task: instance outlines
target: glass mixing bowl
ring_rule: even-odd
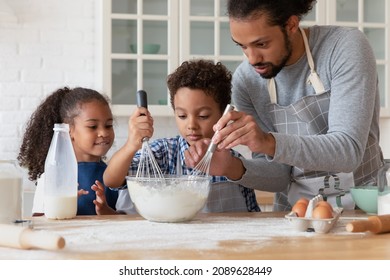
[[[207,200],[209,194],[211,182],[211,176],[171,175],[166,175],[163,179],[159,178],[140,177],[130,176],[126,176],[128,190],[131,198],[135,206],[138,213],[144,218],[150,221],[159,222],[184,222],[193,219],[198,212],[203,208]]]

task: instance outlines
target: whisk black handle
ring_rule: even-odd
[[[146,108],[148,107],[147,100],[147,95],[146,91],[142,90],[138,90],[137,93],[137,105],[138,107],[142,107]]]
[[[142,107],[147,108],[147,95],[146,91],[142,90],[138,90],[137,93],[137,105],[138,107]],[[147,137],[145,137],[141,140],[144,142],[149,140],[149,138]],[[142,115],[144,115],[143,113]]]

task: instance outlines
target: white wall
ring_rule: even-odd
[[[102,0],[0,0],[9,5],[17,18],[16,23],[2,21],[0,17],[0,142],[0,159],[16,159],[25,122],[41,100],[57,88],[65,86],[79,86],[95,88],[100,91],[101,87],[101,52],[101,28],[99,10],[99,6]],[[155,136],[158,137],[177,134],[173,118],[155,118]],[[381,142],[386,158],[390,158],[390,119],[381,119]],[[127,135],[127,119],[122,117],[117,119],[116,133],[117,137],[112,151],[118,148],[124,141]],[[32,188],[32,185],[26,182],[26,188]]]

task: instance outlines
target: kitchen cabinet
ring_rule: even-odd
[[[104,0],[103,5],[103,90],[110,96],[113,106],[114,115],[129,115],[135,108],[137,90],[144,89],[148,94],[148,107],[154,116],[161,116],[172,115],[166,83],[166,76],[176,69],[180,63],[186,60],[196,58],[205,58],[222,62],[233,71],[242,60],[243,56],[241,50],[231,41],[228,22],[225,12],[226,0]],[[157,49],[150,49],[157,44]]]
[[[148,94],[149,110],[156,116],[168,116],[172,114],[166,83],[166,77],[183,61],[195,58],[204,58],[223,62],[232,72],[244,58],[241,49],[231,41],[228,20],[226,16],[226,0],[103,0],[103,91],[108,93],[113,104],[113,111],[115,115],[129,115],[135,107],[137,89],[144,89]],[[317,24],[349,26],[358,28],[366,34],[373,48],[377,61],[381,98],[381,117],[390,117],[390,2],[383,0],[323,0],[317,2],[313,9],[302,21],[302,26]],[[154,45],[158,45],[156,49],[152,49]]]
[[[179,23],[178,0],[104,0],[103,5],[103,90],[110,96],[113,106],[114,115],[129,115],[133,112],[136,101],[136,91],[143,88],[148,94],[148,107],[152,112],[158,109],[158,114],[167,114],[169,108],[167,104],[167,92],[165,82],[166,75],[178,65],[178,39]],[[139,44],[144,46],[138,48]],[[157,45],[157,49],[152,48]]]
[[[367,37],[373,49],[376,58],[379,81],[381,108],[381,117],[390,117],[390,2],[383,0],[325,0],[318,1],[314,8],[303,20],[302,25],[337,25],[342,26],[355,27],[362,31]]]

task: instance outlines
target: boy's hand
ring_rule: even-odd
[[[203,159],[210,161],[210,175],[217,176],[226,176],[230,171],[230,164],[234,157],[231,155],[230,150],[222,149],[216,149],[213,153],[208,155],[208,158]],[[189,149],[184,152],[186,165],[192,168],[196,166],[203,158],[206,154],[208,148],[211,141],[210,139],[203,139],[196,142],[189,147]]]
[[[146,137],[151,138],[153,134],[153,119],[147,109],[142,107],[140,107],[135,109],[128,122],[128,137],[125,144],[117,151],[114,154],[111,158],[107,167],[103,175],[103,180],[106,186],[113,188],[119,188],[125,181],[125,177],[127,176],[129,167],[131,165],[133,158],[137,151],[141,149],[142,145],[142,140]]]
[[[192,168],[196,166],[202,159],[206,153],[210,142],[210,139],[202,139],[197,141],[190,146],[188,150],[184,151],[185,161],[186,165]]]
[[[146,108],[138,107],[131,116],[128,123],[128,138],[127,145],[133,146],[131,150],[135,150],[135,151],[140,149],[142,145],[142,141],[145,137],[150,138],[152,137],[154,131],[153,124],[153,119],[151,116],[149,111]]]

